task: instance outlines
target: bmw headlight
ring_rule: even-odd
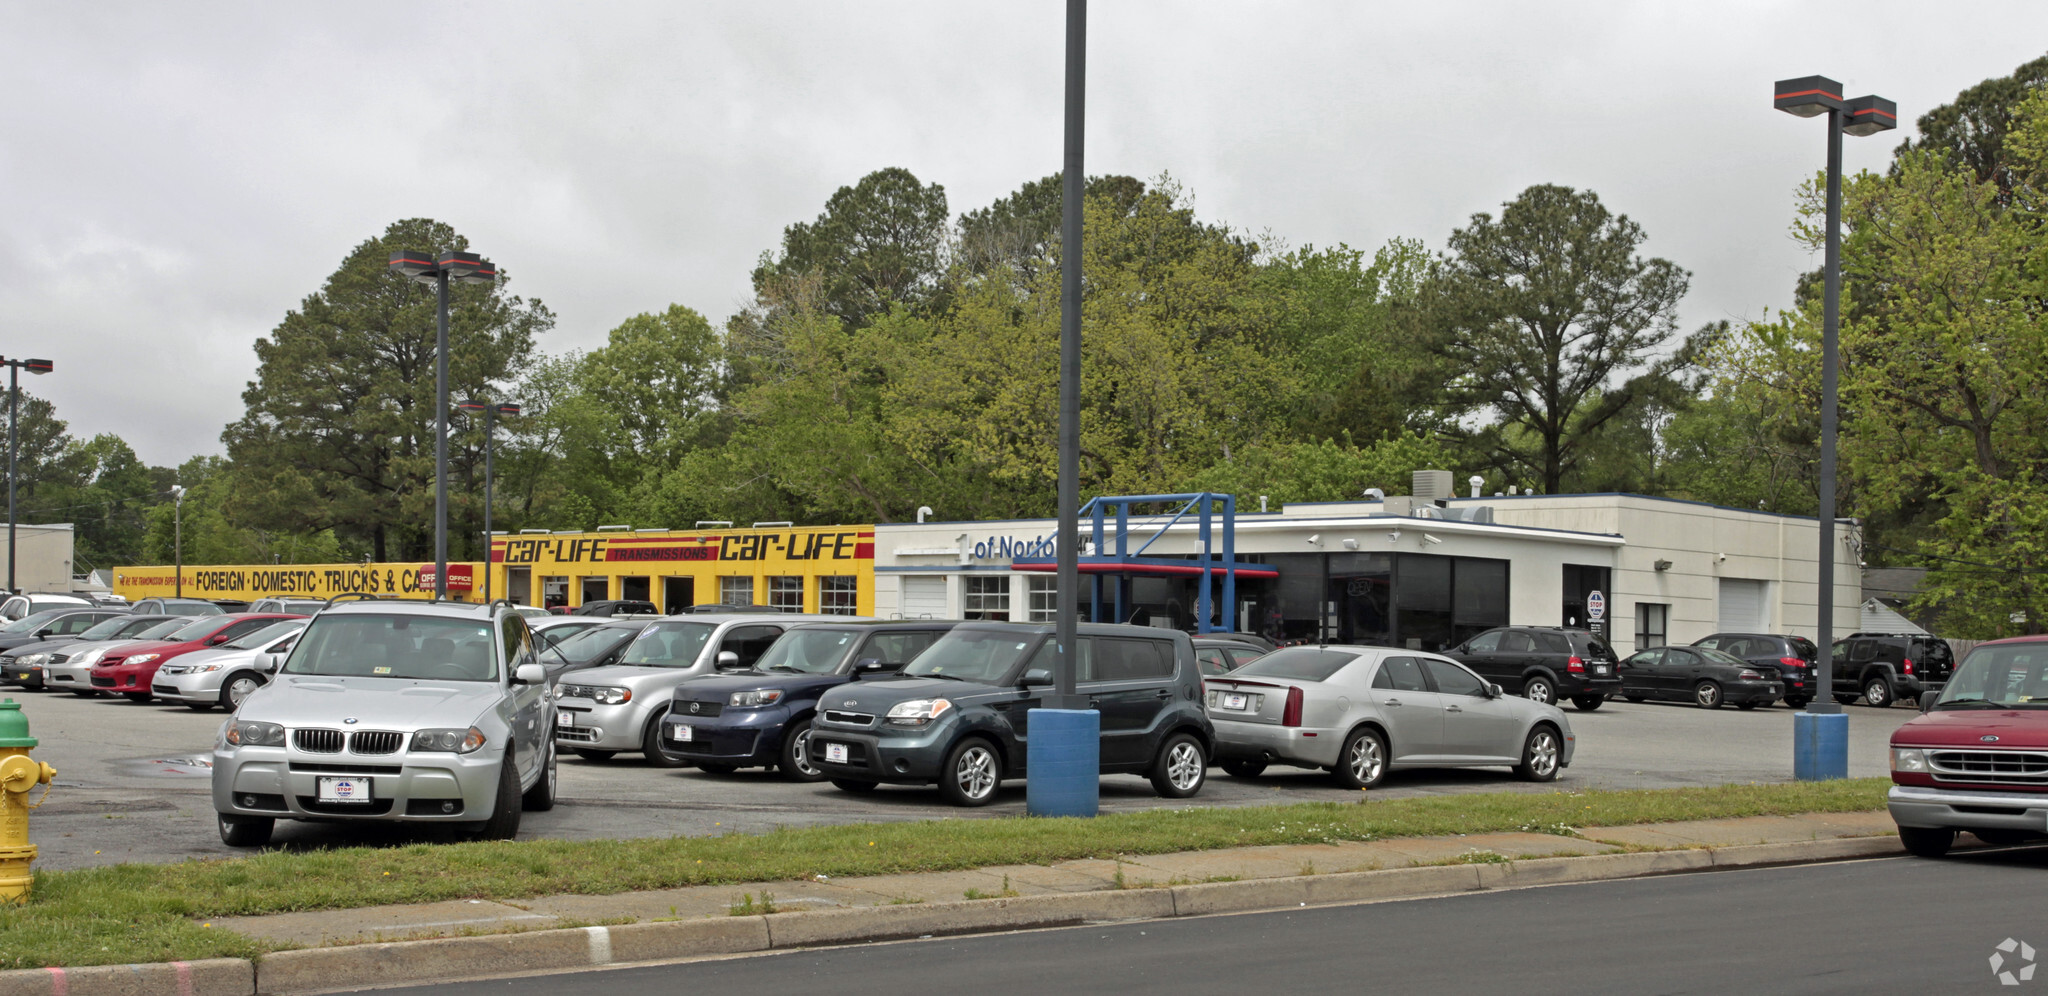
[[[133,665],[149,663],[158,659],[163,655],[152,653],[137,655],[126,659],[125,663]]]
[[[732,693],[728,700],[728,705],[734,707],[755,707],[769,705],[779,702],[784,693],[782,689],[758,689]]]
[[[1893,748],[1891,768],[1894,772],[1924,773],[1929,771],[1927,752],[1924,748]]]
[[[604,705],[617,705],[629,702],[632,698],[632,690],[628,688],[609,686],[594,686],[563,684],[556,698],[587,698]]]
[[[471,727],[466,729],[424,729],[416,731],[412,736],[409,749],[415,751],[451,752],[461,754],[472,753],[484,746],[486,742],[485,735],[477,728]]]
[[[886,715],[887,722],[892,725],[901,726],[924,726],[936,719],[952,707],[952,702],[943,698],[911,700],[899,703],[892,707]]]
[[[228,722],[223,735],[224,742],[231,746],[283,746],[285,741],[285,731],[282,725],[236,719]]]

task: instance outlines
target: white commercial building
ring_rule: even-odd
[[[1257,632],[1279,638],[1441,649],[1497,624],[1599,626],[1621,652],[1732,631],[1817,635],[1818,519],[1636,495],[1590,494],[1437,499],[1402,497],[1356,502],[1293,504],[1274,512],[1237,512],[1233,553],[1241,565],[1229,613],[1211,611],[1211,628]],[[1055,519],[898,523],[875,527],[875,606],[882,617],[986,618],[1050,622],[1054,607]],[[1170,526],[1165,516],[1130,517],[1123,557],[1117,554],[1113,513],[1099,550],[1091,547],[1093,521],[1083,518],[1083,617],[1113,618],[1193,630],[1196,624],[1199,528],[1192,511]],[[1837,637],[1857,627],[1861,602],[1857,528],[1844,520],[1831,549],[1835,562],[1834,621]],[[1222,606],[1220,572],[1210,564],[1211,605]],[[1212,524],[1208,556],[1222,556],[1221,524]]]

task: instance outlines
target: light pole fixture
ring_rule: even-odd
[[[449,283],[491,283],[498,277],[494,265],[474,253],[451,251],[436,254],[414,251],[394,251],[390,256],[389,269],[418,281],[435,286],[437,294],[436,383],[436,492],[434,536],[436,570],[435,595],[436,600],[445,598],[447,587],[447,443],[449,424],[447,375],[449,294]]]
[[[182,499],[186,489],[181,485],[173,485],[171,489],[174,499],[174,595],[182,598]]]
[[[484,564],[485,568],[484,599],[487,605],[492,599],[492,506],[493,470],[492,445],[494,422],[497,416],[515,417],[521,414],[521,406],[511,403],[499,403],[473,399],[462,401],[458,407],[473,415],[480,412],[484,416],[486,462],[484,488]]]
[[[1896,106],[1892,101],[1873,95],[1844,100],[1841,84],[1820,75],[1778,81],[1774,86],[1774,107],[1799,117],[1827,116],[1827,139],[1820,467],[1818,485],[1817,659],[1812,694],[1803,715],[1795,716],[1794,777],[1811,780],[1847,777],[1847,716],[1833,698],[1833,628],[1835,548],[1839,301],[1840,297],[1841,135],[1867,136],[1896,128]]]
[[[55,364],[48,359],[0,359],[9,368],[10,376],[9,411],[8,506],[8,535],[7,588],[10,593],[16,591],[16,476],[18,445],[18,422],[19,372],[24,369],[37,375],[51,373]]]

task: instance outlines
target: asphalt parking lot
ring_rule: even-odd
[[[60,771],[46,804],[32,816],[32,839],[40,848],[39,869],[60,869],[131,861],[158,862],[243,853],[218,842],[208,791],[210,749],[225,713],[9,688],[0,694],[20,701],[41,744],[33,754]],[[757,768],[719,777],[690,769],[653,769],[630,754],[600,763],[563,755],[558,805],[551,813],[526,813],[520,838],[604,839],[765,831],[784,826],[1018,815],[1026,808],[1023,783],[1009,783],[992,806],[966,811],[944,804],[931,788],[890,787],[856,798],[824,784],[792,784]],[[1394,772],[1375,796],[1390,798],[1487,791],[1593,788],[1657,788],[1790,780],[1792,711],[1785,708],[1701,710],[1687,705],[1614,702],[1593,713],[1565,709],[1579,743],[1574,763],[1554,785],[1524,784],[1503,769]],[[1242,805],[1351,798],[1320,772],[1275,767],[1257,781],[1239,781],[1216,772],[1198,797],[1185,803],[1158,799],[1144,778],[1108,776],[1100,783],[1103,812],[1123,812],[1173,805]],[[459,839],[444,830],[280,822],[275,844],[297,848]],[[1851,706],[1851,776],[1884,776],[1888,734],[1918,712],[1902,704],[1883,711]]]

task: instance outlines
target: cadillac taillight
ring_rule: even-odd
[[[1299,727],[1302,723],[1304,697],[1301,687],[1289,687],[1281,724],[1288,727]]]

